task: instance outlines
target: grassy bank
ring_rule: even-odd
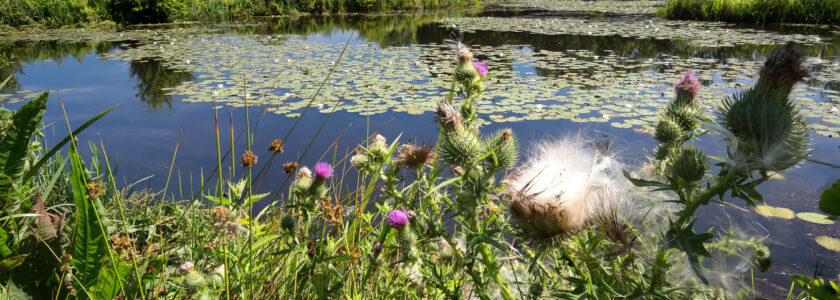
[[[714,21],[764,23],[800,23],[823,24],[840,24],[840,0],[669,0],[659,12],[663,16],[670,19],[680,19]]]
[[[183,20],[232,20],[258,16],[305,13],[375,12],[399,10],[418,10],[454,7],[464,7],[476,4],[479,0],[0,0],[0,24],[13,27],[40,26],[51,28],[84,24],[85,25],[113,22],[123,24],[156,23]]]

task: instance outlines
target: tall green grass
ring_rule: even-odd
[[[802,23],[825,24],[840,24],[840,0],[669,0],[659,12],[662,16],[671,19],[682,19],[712,21],[746,22],[761,23]]]

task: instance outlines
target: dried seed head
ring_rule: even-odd
[[[378,134],[373,138],[374,143],[380,143],[385,144],[387,140],[386,139],[385,137],[379,134]]]
[[[269,151],[273,151],[277,153],[283,153],[284,151],[284,144],[280,139],[276,139],[270,144]]]
[[[398,163],[410,169],[416,169],[421,167],[424,165],[432,163],[435,155],[433,147],[425,145],[404,144],[398,148],[398,157],[394,160]]]
[[[457,56],[458,60],[464,62],[472,62],[473,60],[473,55],[470,50],[466,45],[462,43],[458,43]]]
[[[453,106],[449,103],[443,100],[441,100],[436,107],[436,113],[435,120],[440,126],[446,130],[454,130],[461,126],[463,120],[461,115],[459,111]]]
[[[298,165],[298,163],[296,162],[287,162],[283,164],[283,167],[286,174],[291,174],[297,169]]]
[[[794,48],[792,43],[788,43],[787,45],[773,52],[768,58],[765,64],[761,70],[758,85],[762,85],[779,89],[791,90],[794,84],[800,81],[807,75],[806,71],[802,68],[804,57],[801,53]]]
[[[258,161],[258,157],[250,151],[246,151],[241,157],[242,166],[246,168],[250,168],[254,166],[257,162]]]
[[[310,178],[312,177],[312,173],[310,169],[309,168],[304,166],[298,170],[298,177],[306,178]]]
[[[226,207],[222,206],[215,206],[212,211],[212,213],[213,219],[218,221],[225,220],[227,219],[229,215],[229,211]]]
[[[502,137],[501,135],[502,141],[507,141],[512,135],[512,130],[509,128],[502,130]]]
[[[188,261],[183,263],[179,266],[179,269],[182,274],[186,274],[192,272],[194,269],[194,264],[191,262]]]

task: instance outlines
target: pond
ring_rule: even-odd
[[[766,55],[780,45],[791,41],[805,51],[810,77],[791,93],[810,124],[814,159],[836,164],[840,158],[840,29],[823,26],[752,26],[735,24],[664,20],[651,16],[657,2],[607,7],[589,2],[571,2],[561,10],[551,3],[538,1],[487,7],[483,10],[368,16],[361,15],[284,17],[229,24],[194,23],[132,28],[122,31],[65,30],[0,37],[0,51],[10,62],[0,66],[0,77],[14,76],[0,94],[2,105],[13,110],[42,91],[52,91],[45,122],[47,142],[66,136],[65,109],[72,128],[117,103],[118,107],[79,137],[81,141],[101,142],[118,163],[118,175],[127,184],[140,180],[139,186],[162,190],[177,146],[169,192],[176,198],[193,194],[216,166],[214,102],[217,108],[224,152],[232,134],[237,142],[235,158],[244,150],[245,100],[257,155],[267,162],[269,143],[295,129],[258,189],[273,192],[287,178],[279,164],[300,159],[307,165],[345,155],[375,131],[389,138],[434,143],[438,132],[433,119],[434,104],[446,95],[455,58],[452,39],[470,44],[477,58],[487,63],[493,75],[486,84],[489,88],[478,105],[486,132],[512,127],[526,148],[546,139],[572,134],[613,140],[629,167],[640,167],[655,144],[650,132],[660,109],[674,98],[673,82],[689,69],[697,73],[703,84],[699,97],[710,115],[715,104],[729,95],[753,84]],[[821,274],[835,278],[840,271],[840,255],[817,245],[816,236],[840,237],[840,225],[811,223],[799,218],[769,218],[756,213],[755,208],[711,207],[701,212],[699,229],[730,224],[750,235],[767,236],[775,263],[770,272],[757,275],[757,282],[769,296],[786,292],[790,274]],[[840,170],[808,161],[759,187],[769,206],[790,208],[794,213],[816,212],[820,192],[840,177]],[[722,155],[725,148],[720,136],[706,135],[698,145],[711,155]]]

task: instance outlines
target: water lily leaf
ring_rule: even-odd
[[[838,180],[822,194],[820,199],[819,206],[820,210],[824,212],[835,216],[840,215],[840,180]]]
[[[835,223],[830,217],[819,213],[807,212],[803,212],[801,213],[797,213],[796,216],[797,218],[813,223],[818,224],[831,225]]]
[[[825,248],[836,252],[840,252],[840,239],[827,236],[819,236],[815,238],[816,242],[821,246]]]
[[[790,209],[782,207],[775,207],[767,205],[756,205],[756,212],[766,217],[772,217],[784,219],[788,220],[795,218],[795,213]]]

